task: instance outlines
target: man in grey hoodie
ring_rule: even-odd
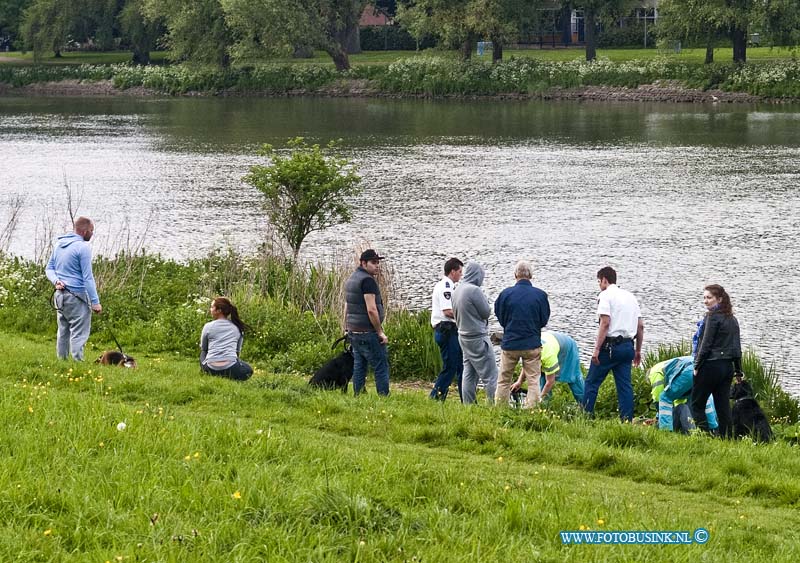
[[[101,313],[103,308],[100,303],[92,270],[92,261],[91,250],[88,243],[93,236],[94,226],[91,220],[85,217],[80,217],[75,220],[73,232],[58,237],[53,253],[46,267],[46,275],[56,289],[54,301],[57,312],[58,331],[57,336],[57,355],[59,359],[66,359],[69,354],[77,361],[83,360],[85,346],[90,334],[92,312]]]
[[[462,403],[467,404],[475,403],[478,380],[483,381],[485,385],[485,390],[490,403],[494,402],[498,373],[493,348],[488,335],[488,319],[491,313],[491,307],[481,288],[485,275],[484,269],[480,264],[471,261],[466,264],[461,282],[452,294],[452,310],[458,330],[459,343],[462,349],[464,365],[462,384]]]

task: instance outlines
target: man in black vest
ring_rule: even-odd
[[[346,328],[352,347],[354,357],[353,386],[356,396],[364,391],[367,369],[370,365],[374,370],[377,393],[381,395],[389,395],[389,368],[386,344],[388,340],[382,328],[382,324],[385,315],[380,290],[375,278],[380,270],[380,261],[384,259],[373,249],[368,249],[360,255],[359,266],[345,283],[346,311]]]

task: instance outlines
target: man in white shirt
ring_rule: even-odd
[[[444,265],[444,276],[436,285],[432,293],[431,322],[434,329],[434,338],[439,347],[442,359],[443,367],[437,378],[429,398],[444,401],[446,399],[452,380],[456,379],[460,397],[463,368],[462,352],[459,344],[457,328],[455,323],[452,306],[452,294],[456,285],[461,278],[463,264],[458,258],[449,258]]]
[[[638,366],[640,362],[644,330],[639,304],[633,294],[616,286],[617,275],[612,267],[604,267],[596,273],[601,292],[598,297],[597,313],[599,322],[599,328],[590,366],[586,379],[585,392],[582,405],[586,413],[593,414],[598,391],[609,371],[613,372],[617,393],[620,417],[624,421],[632,421],[634,405],[633,389],[631,379],[632,364]]]

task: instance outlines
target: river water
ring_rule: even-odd
[[[96,252],[143,242],[147,249],[175,258],[195,256],[223,246],[254,249],[266,231],[259,192],[241,181],[262,142],[278,144],[295,135],[321,142],[341,137],[343,152],[357,163],[364,180],[352,223],[309,236],[303,250],[306,258],[338,260],[366,240],[388,256],[400,293],[412,308],[426,307],[444,260],[451,255],[480,261],[487,268],[486,290],[491,300],[513,280],[514,262],[522,257],[534,262],[534,282],[549,293],[552,311],[550,327],[576,336],[585,360],[595,332],[596,270],[608,264],[618,269],[619,285],[638,295],[646,322],[646,345],[689,339],[702,312],[702,286],[719,282],[731,293],[745,344],[755,347],[765,360],[776,362],[784,387],[800,395],[800,284],[800,107],[549,102],[435,102],[357,99],[102,99],[0,98],[0,219],[4,218],[11,196],[24,193],[25,207],[10,251],[30,258],[47,250],[48,225],[62,228],[66,220],[66,183],[80,212],[96,219]]]

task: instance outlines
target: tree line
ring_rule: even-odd
[[[172,59],[227,67],[232,63],[276,56],[308,56],[318,49],[328,54],[339,71],[350,68],[349,55],[360,51],[358,21],[369,0],[0,0],[0,41],[33,51],[35,59],[53,51],[57,57],[71,45],[100,50],[129,49],[134,63],[148,64],[152,49],[169,49]],[[596,59],[597,30],[643,6],[643,0],[377,0],[373,3],[390,12],[413,37],[435,36],[442,46],[458,49],[463,59],[469,59],[478,40],[491,40],[494,61],[502,59],[504,47],[516,41],[522,30],[542,25],[543,19],[568,18],[574,9],[581,12],[584,19],[586,60]],[[800,2],[796,0],[659,0],[659,35],[707,45],[707,62],[713,61],[713,47],[721,41],[731,41],[734,62],[745,62],[750,33],[757,31],[781,44],[797,44],[800,33]]]

